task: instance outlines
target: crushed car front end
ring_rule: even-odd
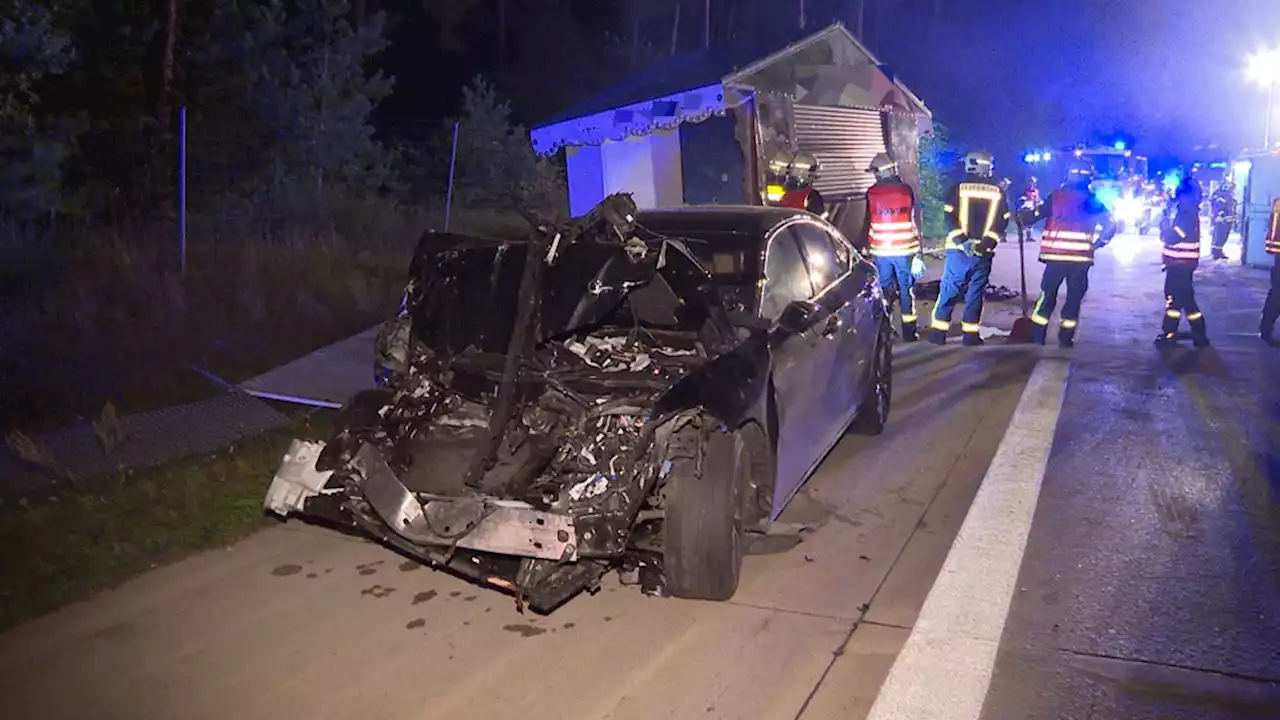
[[[627,207],[615,212],[597,212],[567,227],[541,226],[521,241],[494,241],[448,235],[427,235],[416,252],[401,312],[384,326],[377,341],[379,387],[357,394],[339,413],[328,443],[294,442],[271,486],[265,507],[281,515],[299,514],[358,530],[414,557],[515,594],[519,603],[545,613],[584,589],[593,589],[608,570],[622,566],[630,577],[660,588],[664,486],[673,465],[677,435],[709,431],[707,405],[734,405],[733,399],[707,399],[706,372],[727,357],[751,357],[750,340],[734,332],[706,272],[677,240],[638,240],[627,232]]]

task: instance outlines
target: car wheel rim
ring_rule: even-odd
[[[879,356],[877,364],[877,374],[875,390],[876,396],[876,407],[878,416],[882,423],[886,421],[890,411],[892,380],[892,356],[887,341],[880,344]]]

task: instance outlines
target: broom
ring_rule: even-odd
[[[1021,317],[1015,320],[1006,343],[1032,343],[1032,332],[1033,324],[1029,318],[1027,289],[1025,265],[1025,248],[1026,230],[1023,224],[1019,219],[1018,226],[1018,239],[1020,270],[1020,287]]]

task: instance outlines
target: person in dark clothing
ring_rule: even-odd
[[[1275,347],[1280,346],[1273,335],[1276,322],[1280,317],[1280,198],[1273,201],[1268,233],[1265,239],[1265,251],[1272,256],[1273,264],[1270,275],[1270,285],[1264,306],[1260,326],[1260,336],[1269,345]]]
[[[1206,329],[1206,321],[1196,301],[1194,287],[1194,272],[1198,268],[1201,251],[1199,212],[1202,196],[1199,185],[1188,176],[1184,176],[1173,196],[1170,209],[1171,217],[1162,235],[1165,272],[1165,314],[1162,330],[1155,340],[1157,344],[1176,344],[1178,330],[1182,317],[1186,318],[1190,326],[1194,346],[1198,348],[1208,347],[1210,343]]]
[[[1041,285],[1041,292],[1031,318],[1033,324],[1032,337],[1036,344],[1045,345],[1048,326],[1056,305],[1059,288],[1065,281],[1067,293],[1059,326],[1059,346],[1072,348],[1083,301],[1088,288],[1088,276],[1097,249],[1106,245],[1114,236],[1116,227],[1107,209],[1090,188],[1091,170],[1087,163],[1073,161],[1066,184],[1051,193],[1030,219],[1030,225],[1045,219],[1045,227],[1041,241],[1039,260],[1045,264]]]
[[[1211,198],[1212,240],[1211,254],[1214,259],[1226,259],[1224,249],[1236,221],[1237,205],[1234,182],[1228,181],[1219,188]]]
[[[975,151],[965,156],[966,177],[951,187],[944,205],[945,218],[951,229],[945,240],[946,256],[938,301],[934,309],[929,342],[938,345],[945,344],[951,324],[951,318],[963,287],[967,286],[962,324],[964,346],[976,346],[984,344],[979,332],[986,285],[989,279],[996,247],[1010,220],[1010,210],[1004,193],[992,178],[993,160],[989,152]]]

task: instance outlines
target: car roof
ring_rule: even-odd
[[[640,211],[636,221],[642,226],[661,232],[676,230],[693,234],[700,231],[723,232],[734,232],[761,237],[778,224],[795,217],[815,217],[802,210],[772,206],[736,205],[696,205]]]

